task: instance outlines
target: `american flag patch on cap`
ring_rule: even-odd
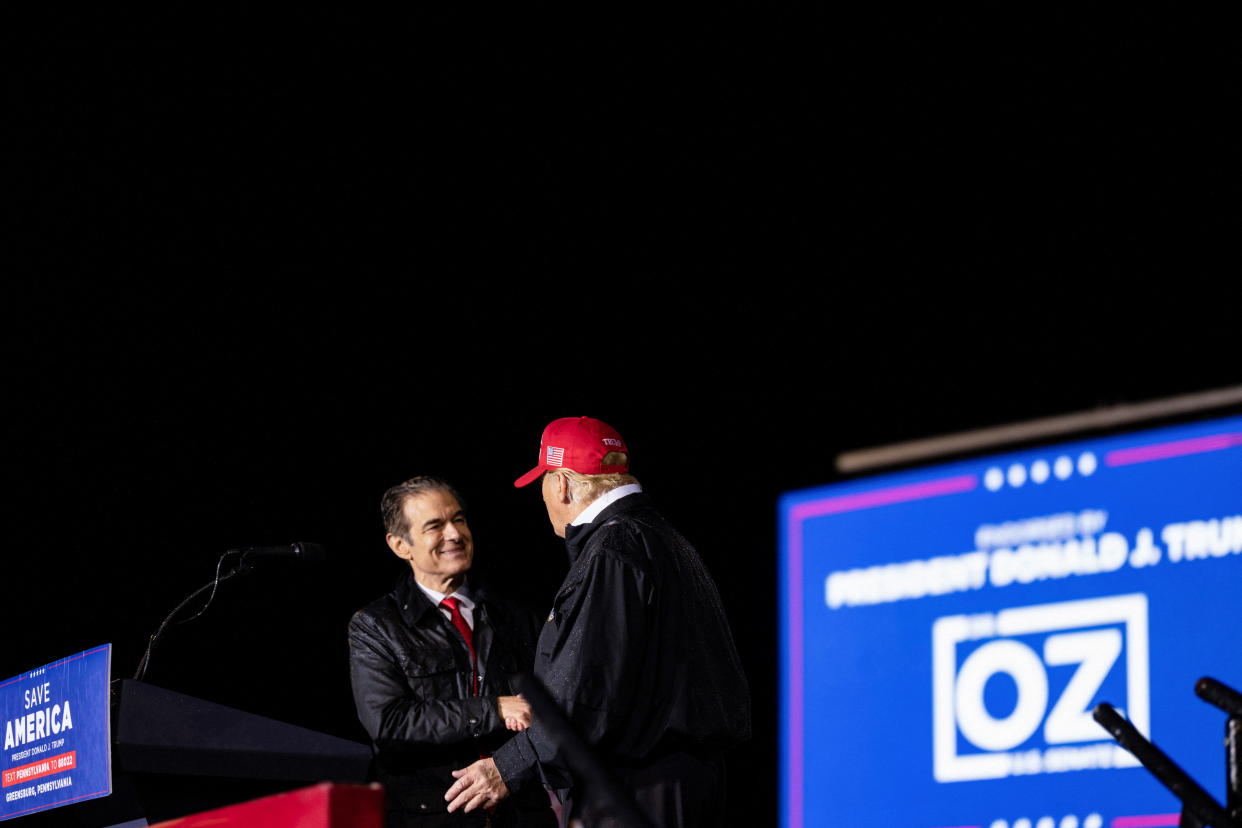
[[[559,467],[563,465],[564,448],[549,446],[546,449],[546,465]]]

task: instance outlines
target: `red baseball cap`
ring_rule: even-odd
[[[555,420],[544,429],[541,439],[538,465],[515,481],[515,487],[523,487],[533,482],[549,469],[565,468],[584,474],[626,473],[629,469],[628,463],[604,465],[603,458],[610,452],[623,452],[628,454],[628,450],[620,434],[610,426],[600,420],[588,417],[568,417]]]

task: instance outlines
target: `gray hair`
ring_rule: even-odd
[[[568,481],[571,496],[576,503],[587,505],[613,489],[638,482],[635,477],[627,473],[613,473],[590,475],[577,472],[566,468],[548,471],[552,474],[560,474]],[[602,465],[627,465],[627,454],[621,452],[610,452],[603,458]]]

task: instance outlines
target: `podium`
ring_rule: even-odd
[[[215,809],[323,783],[365,783],[371,780],[371,749],[367,745],[274,720],[133,680],[113,682],[112,715],[112,795],[61,809],[60,819],[70,816],[80,825],[92,827],[151,824]]]
[[[300,781],[367,781],[372,753],[368,746],[224,706],[132,680],[122,680],[116,702],[113,758],[128,772]]]

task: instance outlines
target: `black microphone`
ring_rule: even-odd
[[[326,548],[320,544],[308,542],[296,542],[289,545],[265,547],[253,547],[231,550],[233,552],[239,553],[246,559],[257,557],[281,557],[292,558],[303,561],[322,561],[326,559]]]

